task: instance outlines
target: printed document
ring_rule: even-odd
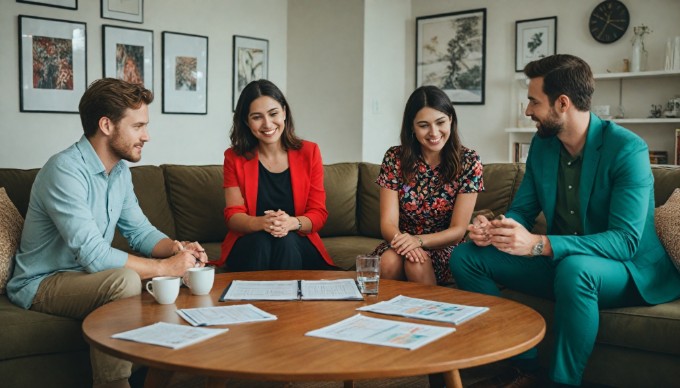
[[[488,307],[481,307],[461,305],[408,297],[400,295],[389,300],[358,308],[359,311],[367,311],[376,313],[401,316],[429,320],[452,323],[457,325],[481,314],[489,310]]]
[[[249,322],[266,321],[277,320],[276,316],[268,313],[250,304],[240,305],[183,309],[176,310],[178,314],[193,326],[201,326],[220,325],[244,323]]]
[[[167,347],[174,349],[178,349],[186,346],[191,345],[226,332],[229,329],[213,329],[187,326],[183,325],[160,322],[154,324],[136,329],[112,335],[113,338]]]
[[[412,350],[423,346],[455,331],[455,328],[435,326],[387,320],[368,317],[359,314],[329,326],[306,333],[307,336],[321,337],[322,338],[401,348]]]
[[[220,301],[237,300],[296,300],[300,299],[305,300],[364,300],[354,280],[352,279],[339,279],[337,280],[299,280],[277,281],[251,281],[233,280],[221,296]]]

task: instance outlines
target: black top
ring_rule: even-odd
[[[280,173],[273,173],[267,170],[260,161],[258,173],[258,188],[256,216],[263,216],[265,210],[282,210],[291,216],[295,216],[291,181],[290,176],[290,168]]]

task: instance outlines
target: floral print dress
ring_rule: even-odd
[[[446,182],[440,183],[440,175],[439,166],[432,168],[421,159],[418,160],[414,178],[409,182],[404,181],[401,172],[401,146],[393,146],[385,154],[376,183],[380,186],[391,190],[398,191],[399,208],[399,231],[415,235],[427,234],[439,232],[449,228],[456,200],[458,194],[480,192],[484,190],[482,171],[482,164],[478,155],[474,150],[462,147],[463,156],[461,162],[462,166],[461,172],[453,182]],[[425,249],[431,257],[437,281],[440,284],[451,282],[451,275],[449,267],[449,258],[454,245],[439,249]],[[373,251],[372,255],[382,255],[389,247],[389,242],[384,241]]]

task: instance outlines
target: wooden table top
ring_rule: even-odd
[[[184,286],[175,304],[161,306],[145,291],[139,296],[114,301],[95,310],[83,322],[84,336],[90,344],[110,354],[153,368],[220,378],[236,378],[283,381],[324,380],[351,380],[413,376],[451,371],[486,364],[513,356],[531,348],[541,341],[545,332],[545,322],[537,312],[526,306],[506,299],[436,286],[381,279],[378,296],[366,296],[365,301],[279,301],[219,302],[218,298],[232,279],[247,280],[332,279],[355,277],[355,271],[262,271],[245,273],[226,273],[216,275],[214,287],[209,295],[193,296]],[[455,332],[416,350],[410,350],[305,336],[306,332],[321,328],[357,314],[356,308],[401,295],[458,304],[490,307],[489,311],[457,326]],[[168,348],[114,339],[110,335],[162,321],[188,325],[175,311],[182,308],[220,306],[249,303],[279,317],[274,321],[218,326],[230,328],[228,332],[191,346],[175,350]],[[362,312],[362,314],[379,318],[450,327],[449,324]]]

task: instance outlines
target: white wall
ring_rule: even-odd
[[[508,150],[507,146],[508,136],[502,130],[506,127],[515,126],[516,112],[513,93],[515,49],[515,21],[528,19],[557,16],[557,53],[570,53],[581,57],[589,63],[595,73],[604,73],[608,70],[621,71],[623,58],[629,58],[631,49],[632,27],[643,23],[651,27],[654,32],[646,38],[646,46],[649,53],[649,70],[663,69],[666,37],[680,35],[680,0],[624,0],[631,14],[631,25],[622,39],[609,45],[597,43],[590,35],[588,28],[588,18],[598,1],[528,0],[412,0],[412,14],[414,22],[416,17],[421,16],[483,8],[487,8],[486,83],[486,103],[480,106],[457,106],[461,136],[465,145],[477,150],[485,163],[507,161]],[[650,104],[664,102],[674,94],[680,94],[677,82],[674,91],[657,89],[663,85],[648,86],[643,82],[634,90],[624,88],[624,93],[629,93],[630,99],[624,103],[628,112],[643,118]],[[650,147],[667,141],[674,125],[664,125],[652,128],[638,125],[629,125],[631,129],[649,139]],[[606,95],[596,92],[593,103],[616,105],[619,95]],[[414,50],[407,50],[407,64],[414,66]],[[414,70],[408,69],[406,83],[413,85]],[[611,88],[604,82],[598,82],[596,88]],[[409,48],[415,45],[414,33],[407,44]],[[644,89],[649,89],[649,93],[637,94]]]
[[[399,136],[403,111],[407,99],[413,88],[407,87],[403,81],[405,77],[407,52],[411,51],[406,39],[411,27],[411,0],[365,0],[364,35],[363,113],[362,148],[361,161],[381,163],[384,153],[390,146],[399,144]]]
[[[364,16],[364,0],[288,0],[288,92],[286,96],[294,113],[297,133],[305,139],[318,143],[325,164],[361,160],[362,156],[363,56]]]
[[[269,40],[269,78],[285,92],[287,85],[287,2],[278,0],[144,0],[144,23],[140,24],[100,18],[100,0],[78,0],[78,10],[69,10],[22,3],[11,0],[0,0],[0,52],[4,53],[0,58],[0,88],[3,92],[0,101],[0,167],[27,168],[41,167],[50,156],[78,140],[82,133],[78,114],[19,113],[18,24],[18,14],[76,21],[87,23],[87,84],[102,76],[102,60],[101,33],[103,24],[150,30],[154,31],[154,91],[157,97],[150,107],[150,143],[145,147],[141,164],[222,164],[224,149],[229,146],[228,134],[231,124],[232,113],[231,90],[232,35],[251,36]],[[209,36],[208,93],[208,115],[162,114],[161,43],[161,31],[169,31]]]

